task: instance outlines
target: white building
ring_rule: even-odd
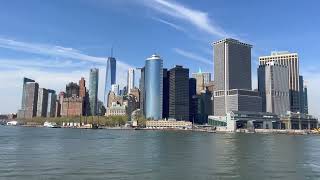
[[[113,84],[111,87],[111,91],[115,93],[116,96],[119,96],[119,85],[117,84]]]
[[[167,120],[155,120],[157,121],[151,120],[153,121],[147,121],[146,124],[146,128],[153,129],[188,129],[192,128],[192,122],[186,121]]]

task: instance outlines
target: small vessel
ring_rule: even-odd
[[[59,128],[61,127],[54,122],[48,122],[46,121],[43,126],[45,127],[52,128]]]
[[[8,121],[6,125],[9,126],[17,126],[18,124],[18,122],[16,121],[9,121],[9,123]]]

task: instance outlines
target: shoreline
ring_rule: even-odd
[[[320,135],[320,133],[314,130],[290,130],[270,129],[255,129],[254,131],[250,131],[246,129],[239,129],[235,131],[217,130],[194,129],[175,129],[171,128],[163,129],[140,128],[136,128],[118,127],[102,127],[95,129],[91,128],[71,127],[56,127],[51,129],[59,128],[68,129],[85,129],[98,130],[96,129],[103,130],[108,130],[135,131],[165,131],[174,131],[195,132],[209,133],[226,134],[232,134],[236,133],[247,134],[275,134],[294,135]],[[46,127],[42,125],[18,125],[16,126],[10,126],[8,127],[12,127],[41,128],[49,128],[51,127]],[[1,125],[4,126],[9,126],[7,125]]]

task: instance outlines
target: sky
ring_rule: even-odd
[[[319,91],[320,77],[320,62],[317,57],[320,49],[316,42],[320,42],[320,14],[318,10],[320,1],[310,0],[306,3],[298,0],[270,0],[266,1],[246,0],[203,0],[199,1],[189,0],[73,0],[66,1],[56,0],[47,1],[37,0],[21,1],[17,0],[1,1],[0,10],[0,78],[0,113],[8,113],[17,112],[21,104],[22,84],[22,77],[34,78],[44,88],[54,89],[58,92],[63,90],[68,82],[78,82],[81,77],[85,77],[88,82],[89,69],[95,67],[99,68],[99,98],[103,100],[103,93],[106,59],[110,54],[111,46],[117,61],[117,82],[123,87],[126,83],[126,71],[131,67],[142,67],[146,59],[154,53],[160,54],[164,62],[164,67],[171,68],[178,64],[190,69],[190,73],[195,72],[200,68],[204,71],[213,72],[213,53],[212,42],[228,37],[234,38],[253,45],[252,54],[252,68],[253,88],[257,88],[257,69],[259,56],[269,55],[271,51],[287,51],[299,53],[300,63],[300,74],[304,76],[308,88],[310,113],[320,117],[320,95]]]

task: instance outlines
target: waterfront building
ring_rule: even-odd
[[[145,105],[144,108],[145,117],[148,119],[152,119],[157,120],[162,119],[163,101],[163,61],[160,57],[160,56],[154,54],[150,58],[146,59],[145,65],[144,80],[145,78],[144,85],[144,101]]]
[[[128,94],[130,94],[132,88],[133,89],[135,86],[135,69],[133,68],[129,68],[127,76],[127,82]]]
[[[48,98],[48,93],[47,89],[41,88],[39,88],[38,93],[37,111],[37,117],[47,117]]]
[[[29,119],[35,117],[37,114],[37,110],[38,94],[39,84],[35,82],[28,82],[24,83],[24,97],[23,101],[24,103],[23,107],[24,109],[19,110],[18,114],[18,118],[22,118]]]
[[[109,91],[111,90],[111,86],[114,84],[116,84],[116,60],[113,56],[112,58],[112,54],[111,52],[111,57],[108,57],[106,69],[105,83],[104,96],[104,103],[106,107],[107,105],[108,99],[107,99]]]
[[[127,114],[127,107],[128,106],[115,103],[112,103],[111,107],[108,107],[106,110],[106,114],[107,118],[109,116],[126,116]]]
[[[107,107],[111,107],[113,103],[119,104],[123,104],[124,98],[123,96],[119,96],[117,95],[112,91],[110,91],[108,95],[108,100]]]
[[[206,84],[208,84],[211,80],[211,73],[207,72],[202,72],[200,68],[199,70],[200,71],[196,73],[192,73],[192,78],[196,79],[197,84],[196,88],[197,86],[197,94],[200,94],[201,92],[201,91],[205,90]]]
[[[223,129],[227,131],[234,132],[238,129],[246,129],[250,130],[259,129],[280,129],[281,125],[280,119],[278,115],[272,113],[264,112],[241,111],[231,111],[226,114],[226,116],[209,116],[208,124],[214,126],[219,126],[223,128]]]
[[[183,120],[189,120],[189,69],[177,65],[169,71],[169,117],[170,119]]]
[[[49,89],[47,90],[48,92],[48,98],[47,103],[48,101],[47,108],[47,116],[45,117],[55,117],[56,115],[55,116],[56,108],[56,104],[57,96],[54,90]]]
[[[178,121],[170,119],[168,120],[152,120],[146,121],[146,128],[151,129],[191,129],[192,127],[192,122],[188,121]]]
[[[162,100],[163,98],[162,113],[162,118],[164,119],[168,119],[169,117],[169,96],[170,98],[169,94],[170,92],[169,88],[170,86],[169,81],[169,77],[170,73],[165,67],[163,70],[163,96]]]
[[[260,65],[258,69],[258,88],[260,95],[262,98],[262,111],[267,112],[274,113],[278,115],[283,115],[290,111],[289,87],[289,74],[288,67],[284,65],[281,65],[276,62],[270,62],[263,65]]]
[[[270,56],[265,56],[259,57],[259,61],[260,65],[264,65],[268,63],[269,62],[277,62],[278,64],[287,66],[289,71],[289,81],[288,81],[290,97],[290,110],[293,112],[299,112],[300,110],[300,106],[299,79],[299,58],[297,53],[292,53],[285,51],[283,52],[272,52]]]
[[[215,88],[214,97],[214,115],[219,116],[223,116],[230,111],[245,111],[262,112],[262,105],[261,98],[258,92],[252,91],[251,70],[251,50],[252,46],[234,39],[227,38],[213,43],[214,49],[214,90]]]
[[[91,69],[90,68],[89,85],[89,96],[91,115],[97,115],[98,109],[97,110],[98,95],[98,91],[99,73],[99,69],[95,68]]]
[[[119,96],[120,94],[119,85],[117,84],[113,84],[111,87],[111,91],[114,92],[116,96]]]
[[[82,116],[83,112],[83,99],[81,97],[77,97],[74,96],[70,97],[63,98],[62,104],[61,115],[63,117],[75,117]]]
[[[288,112],[287,115],[281,117],[281,119],[282,129],[286,129],[301,130],[312,130],[316,128],[318,128],[318,119],[310,115],[302,113],[290,112]]]

